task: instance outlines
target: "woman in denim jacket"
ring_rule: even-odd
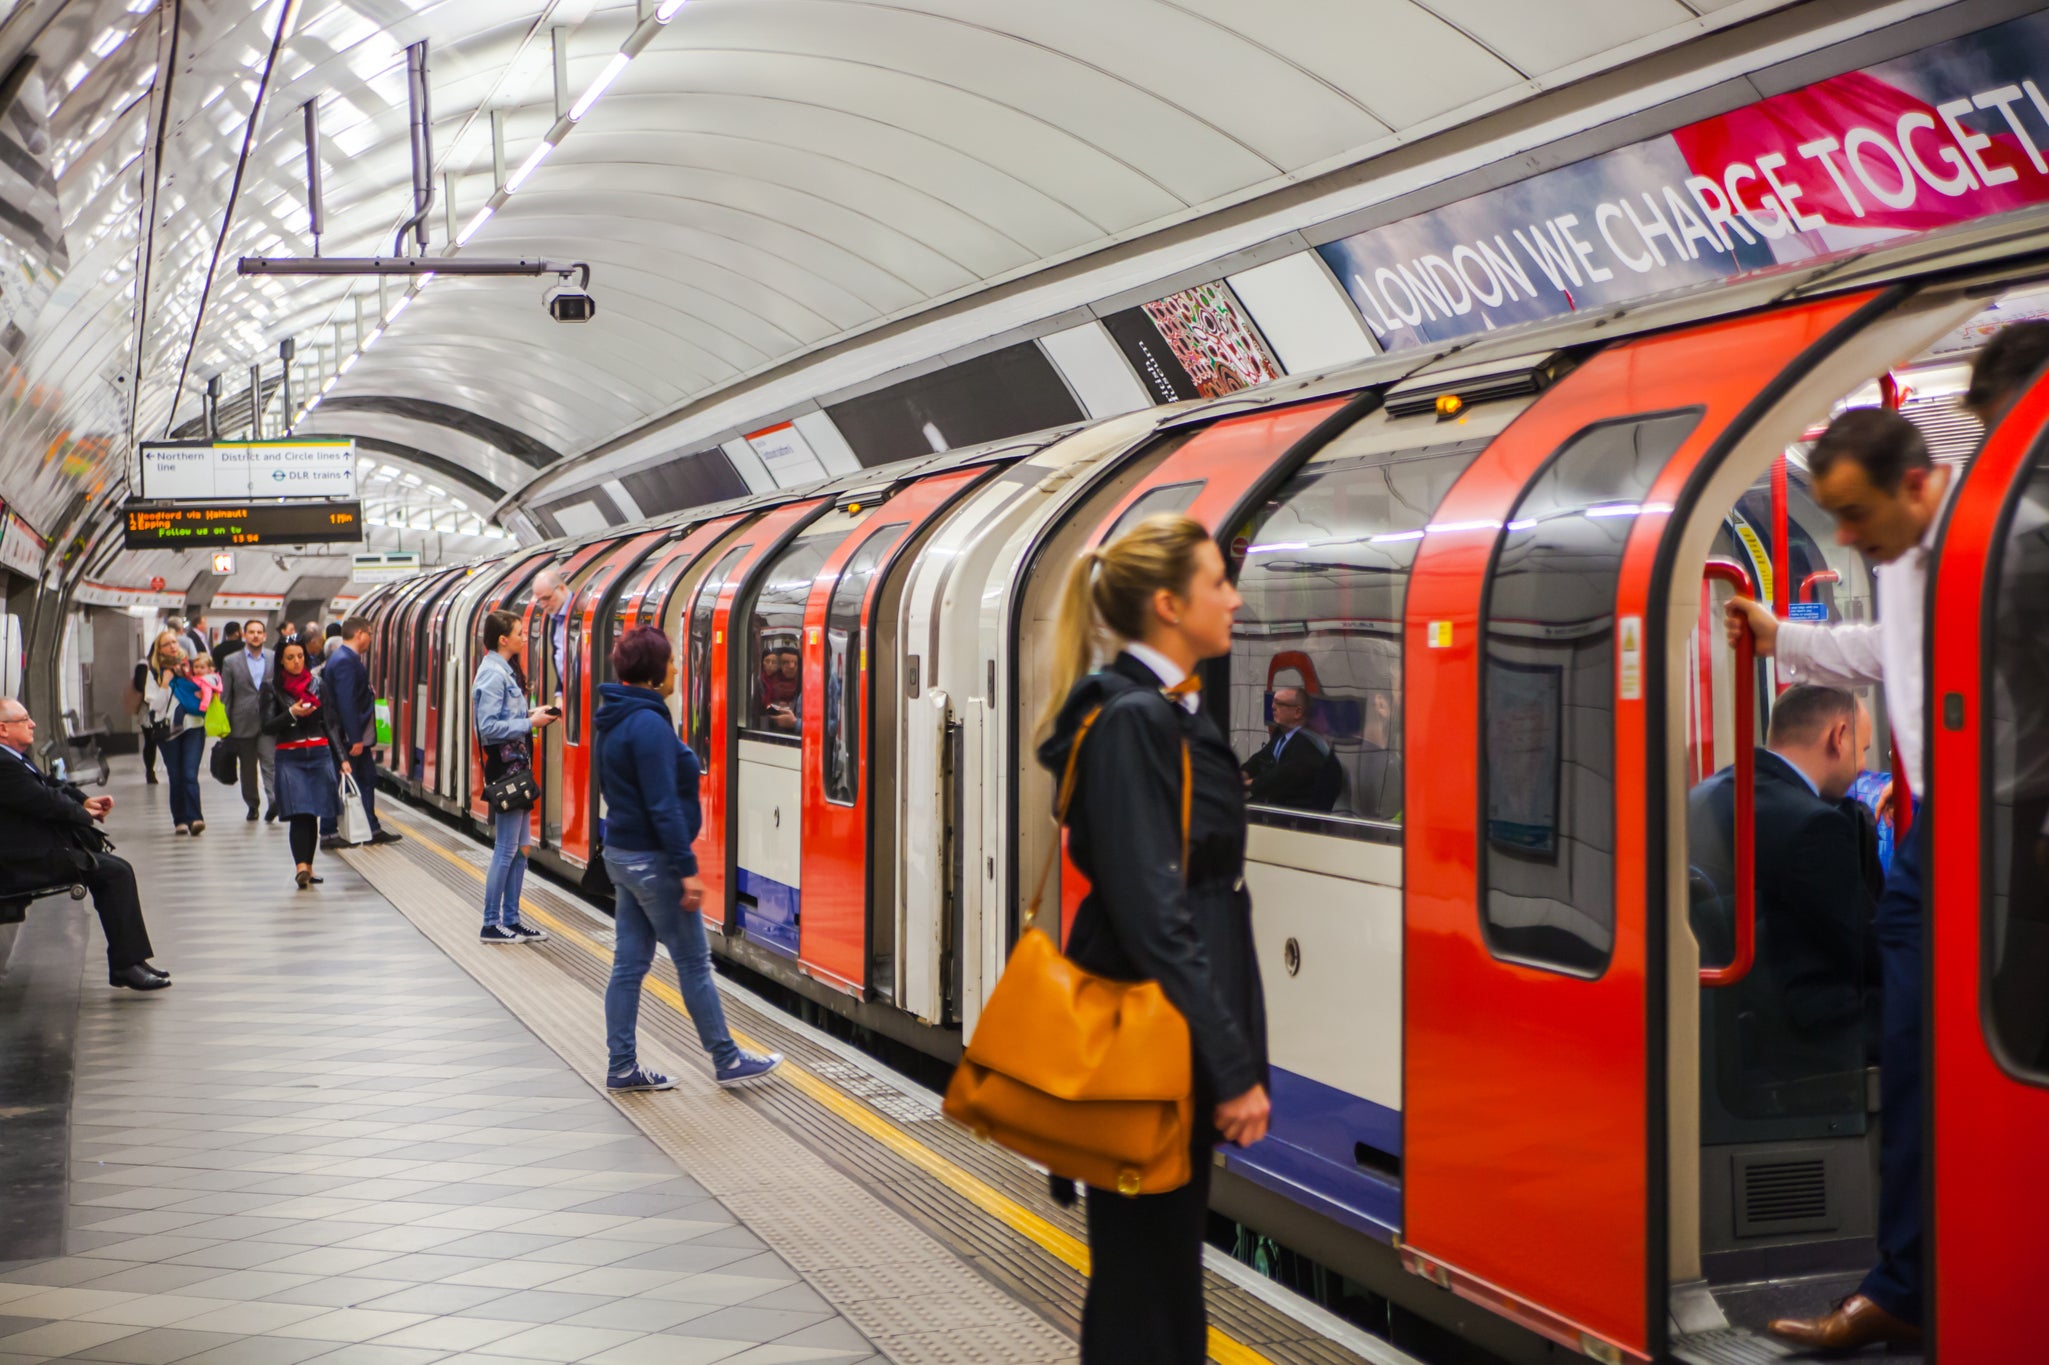
[[[531,766],[529,738],[559,717],[549,708],[529,708],[517,661],[527,650],[528,634],[523,614],[501,610],[488,614],[483,633],[485,652],[472,686],[472,715],[485,758],[484,780],[487,785],[518,769]],[[485,887],[484,918],[479,940],[485,943],[540,942],[547,934],[521,924],[519,907],[526,863],[525,849],[530,840],[530,810],[493,811],[494,852]]]

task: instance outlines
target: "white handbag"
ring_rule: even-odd
[[[343,774],[340,780],[341,811],[338,824],[338,833],[344,843],[352,845],[366,843],[371,839],[373,831],[361,794],[352,774]]]

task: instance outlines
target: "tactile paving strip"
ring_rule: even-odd
[[[855,1105],[902,1132],[942,1164],[966,1174],[978,1189],[963,1190],[917,1163],[795,1086],[773,1085],[734,1092],[744,1102],[828,1162],[854,1187],[905,1215],[1017,1303],[1028,1305],[1070,1333],[1077,1329],[1085,1278],[1073,1261],[1085,1237],[1079,1212],[1052,1203],[1042,1176],[1005,1151],[977,1142],[939,1116],[936,1096],[917,1088],[900,1088],[768,1011],[728,992],[724,1003],[732,1027],[778,1052],[839,1092],[838,1106]],[[1365,1358],[1213,1273],[1208,1288],[1217,1359],[1353,1365]],[[478,846],[443,827],[414,820],[407,823],[421,847],[413,860],[445,886],[476,899],[476,878],[468,870],[489,860]],[[643,1007],[641,1033],[666,1045],[665,1056],[688,1058],[687,1069],[709,1087],[708,1070],[692,1028],[679,1010]],[[558,940],[517,955],[541,957],[596,994],[602,992],[609,964],[580,945]],[[552,886],[530,877],[524,899],[607,949],[610,937],[582,907]],[[751,1160],[756,1193],[726,1198],[733,1211],[753,1223],[757,1199],[764,1215],[774,1216],[776,1205],[809,1198]],[[912,1303],[918,1327],[907,1335],[925,1339],[955,1311],[935,1309],[920,1284],[889,1285],[870,1276],[849,1291],[903,1297]],[[993,1216],[985,1205],[989,1193],[1045,1225],[1052,1241],[1069,1249],[1065,1257]],[[776,1248],[837,1304],[826,1282],[843,1267],[780,1244]],[[506,952],[474,944],[475,912],[466,906],[458,916],[467,950],[489,956]],[[408,847],[352,853],[370,879],[378,880],[373,863]],[[674,989],[673,969],[658,959],[656,976]],[[1369,1355],[1382,1361],[1400,1354],[1384,1346]],[[972,1358],[918,1354],[904,1359]]]
[[[1055,1362],[1071,1360],[1073,1348],[1068,1339],[738,1097],[717,1087],[698,1063],[694,1034],[683,1052],[643,1024],[643,1059],[676,1077],[677,1089],[669,1094],[614,1097],[623,1112],[793,1267],[889,1358],[910,1365],[931,1361]],[[478,944],[480,891],[460,870],[400,845],[352,850],[348,860],[430,939],[491,991],[596,1088],[603,1088],[602,1000],[579,977],[560,971],[559,954]],[[934,1332],[935,1313],[946,1313],[946,1329]],[[409,821],[408,832],[428,833]]]

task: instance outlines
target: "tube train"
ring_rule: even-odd
[[[2002,1001],[2013,774],[2002,698],[2032,661],[1996,655],[2032,560],[2001,552],[2017,511],[2049,499],[2049,379],[1986,438],[1951,412],[1973,351],[2002,319],[2049,312],[2049,226],[2009,220],[1827,263],[1784,268],[1699,294],[1494,333],[1457,347],[863,471],[431,573],[367,596],[375,675],[394,712],[393,780],[415,799],[484,828],[469,692],[487,611],[531,612],[535,574],[557,566],[572,594],[559,628],[535,614],[525,669],[537,705],[559,694],[567,713],[537,747],[536,859],[576,876],[602,845],[592,706],[618,632],[652,623],[679,645],[675,720],[704,764],[701,864],[716,951],[874,1029],[942,1057],[956,1056],[1017,934],[1020,880],[1056,837],[1051,780],[1031,759],[1060,571],[1136,517],[1180,509],[1214,527],[1246,600],[1231,655],[1212,664],[1201,696],[1243,757],[1264,743],[1274,688],[1297,685],[1345,780],[1330,809],[1253,808],[1248,867],[1271,1020],[1275,1117],[1268,1141],[1221,1157],[1219,1210],[1510,1358],[1698,1359],[1757,1282],[1864,1269],[1872,1257],[1875,1084],[1858,1039],[1787,1038],[1770,941],[1739,887],[1721,960],[1706,951],[1686,848],[1688,788],[1757,740],[1772,692],[1769,662],[1738,663],[1721,643],[1719,605],[1736,586],[1812,619],[1870,619],[1871,579],[1809,497],[1801,442],[1844,403],[1903,402],[1962,473],[1931,581],[1932,814],[1930,1180],[1935,1342],[1955,1361],[2026,1358],[2016,1308],[2043,1268],[2049,1189],[2034,1168],[2049,1122],[2045,1074],[2025,1033],[2049,995]]]

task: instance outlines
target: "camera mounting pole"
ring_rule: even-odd
[[[553,274],[565,280],[577,275],[579,288],[588,288],[591,271],[587,263],[521,259],[476,259],[460,257],[438,258],[405,256],[397,257],[244,257],[238,261],[238,273],[245,276],[344,276],[535,277]]]

